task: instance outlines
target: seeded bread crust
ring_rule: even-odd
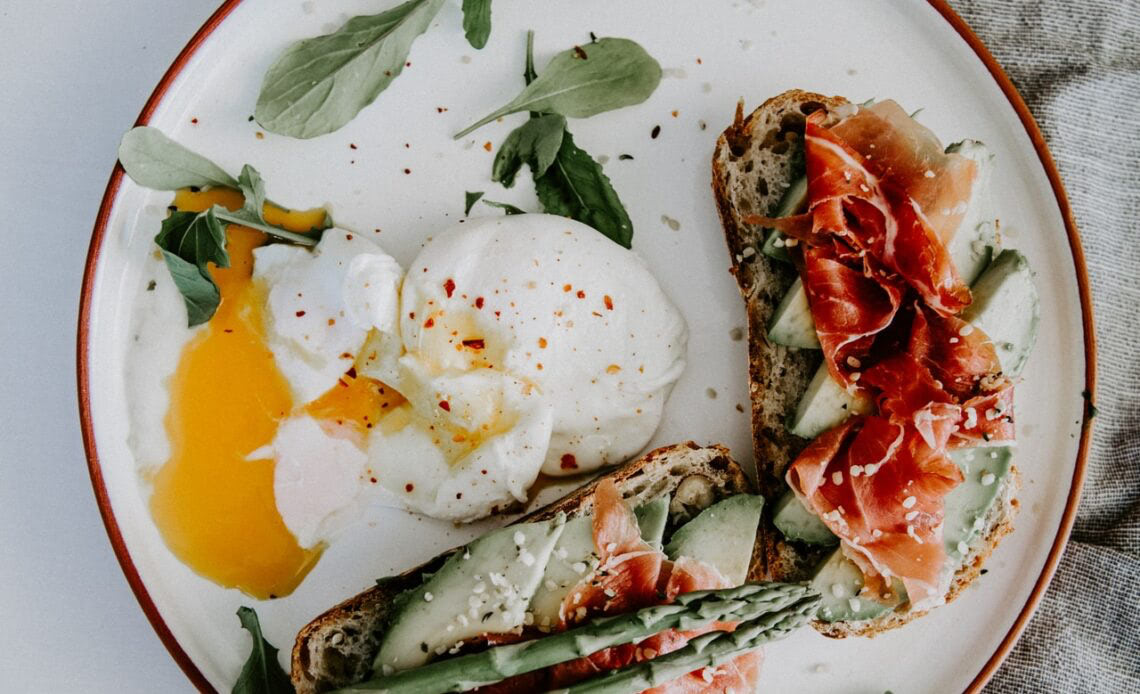
[[[423,573],[436,571],[455,550],[451,550],[419,566],[370,588],[321,614],[299,632],[292,651],[291,679],[298,694],[318,694],[368,679],[393,601],[400,593],[420,585]],[[718,500],[735,494],[756,492],[753,485],[725,447],[718,445],[704,447],[688,442],[657,449],[598,478],[555,502],[520,519],[516,522],[545,520],[561,512],[575,517],[592,511],[594,490],[603,478],[614,481],[625,498],[635,506],[669,493],[673,496],[670,508],[670,523],[678,523]],[[760,580],[764,572],[762,564],[763,548],[757,540],[748,576],[749,580]]]
[[[825,126],[835,121],[834,111],[848,100],[799,90],[791,90],[770,98],[745,118],[742,101],[737,106],[734,122],[718,138],[712,158],[712,186],[735,276],[746,305],[749,341],[749,368],[753,437],[759,488],[770,501],[785,492],[784,471],[808,442],[787,431],[786,420],[792,415],[822,357],[818,350],[789,348],[769,342],[766,329],[773,312],[797,276],[793,267],[762,254],[765,229],[743,222],[746,215],[773,215],[783,194],[799,174],[797,158],[802,153],[805,118],[809,114],[826,108]],[[772,504],[766,505],[756,544],[763,554],[764,579],[790,582],[807,581],[830,550],[787,541],[771,522]],[[1020,485],[1015,468],[1003,484],[1001,499],[988,516],[982,538],[975,541],[966,560],[953,579],[946,600],[951,601],[980,574],[982,564],[1011,529],[1018,502],[1012,497]],[[863,622],[813,623],[816,629],[829,637],[871,636],[902,625],[926,613],[909,609],[909,604],[881,617]]]

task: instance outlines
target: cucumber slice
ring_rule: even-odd
[[[807,298],[801,279],[798,277],[777,307],[769,324],[768,339],[774,343],[796,348],[819,349],[821,345],[818,339]]]
[[[821,364],[814,375],[798,405],[789,426],[789,432],[807,439],[812,439],[827,430],[841,423],[852,414],[866,414],[872,410],[873,403],[868,397],[851,395],[832,378],[825,364]]]
[[[807,204],[807,176],[801,176],[792,183],[781,198],[772,216],[777,218],[792,216],[803,211]],[[772,258],[790,263],[791,259],[784,244],[784,235],[776,229],[770,229],[761,252]]]
[[[828,546],[838,544],[838,539],[818,516],[807,508],[793,492],[789,490],[777,502],[773,510],[773,523],[787,539],[814,545]]]
[[[1009,474],[1013,449],[1009,445],[959,449],[950,452],[950,456],[963,472],[965,480],[946,495],[943,536],[948,558],[960,564],[965,553],[960,550],[970,546],[986,529],[985,524],[987,516],[999,499],[999,492]]]
[[[757,495],[740,494],[727,498],[705,509],[693,519],[675,531],[664,551],[672,560],[682,556],[700,560],[718,569],[734,586],[743,584],[747,578],[764,499]]]

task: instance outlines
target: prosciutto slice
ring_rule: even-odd
[[[817,438],[806,448],[788,470],[787,481],[794,493],[844,542],[844,547],[863,567],[866,573],[884,578],[900,576],[912,602],[941,597],[940,575],[945,556],[941,535],[945,495],[964,479],[960,470],[944,453],[954,425],[944,419],[931,426],[936,445],[932,447],[916,429],[881,416],[856,416]]]

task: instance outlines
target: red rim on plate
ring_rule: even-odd
[[[1092,427],[1091,403],[1095,401],[1096,371],[1095,337],[1090,286],[1079,234],[1061,178],[1041,132],[1023,99],[1010,79],[979,38],[945,0],[927,0],[968,45],[989,71],[1020,119],[1045,170],[1064,221],[1077,278],[1084,334],[1086,400],[1089,405],[1084,413],[1077,457],[1070,489],[1058,530],[1042,570],[1023,608],[993,654],[968,686],[967,692],[979,692],[1004,660],[1031,618],[1055,572],[1074,522],[1086,470]],[[134,594],[161,641],[193,684],[204,693],[216,691],[175,638],[149,594],[130,556],[111,506],[96,448],[90,401],[89,326],[94,279],[110,215],[124,175],[121,165],[116,163],[100,205],[87,257],[81,292],[77,349],[79,414],[84,445],[96,501],[115,554]],[[242,0],[226,0],[194,35],[161,79],[139,115],[135,125],[145,125],[187,63],[203,43],[239,4]]]

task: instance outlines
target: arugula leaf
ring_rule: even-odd
[[[229,258],[226,248],[225,230],[212,208],[202,213],[176,211],[163,221],[161,230],[154,240],[162,251],[166,264],[187,308],[189,328],[206,322],[213,316],[220,302],[220,290],[208,271],[208,263],[212,262],[219,267],[229,267]]]
[[[462,4],[463,20],[463,26],[466,37],[471,46],[477,49],[481,49],[486,45],[491,29],[491,0],[463,0]]]
[[[118,151],[118,157],[127,174],[139,185],[158,190],[176,190],[180,188],[218,186],[237,188],[238,182],[211,161],[173,141],[155,127],[140,126],[129,130],[121,140]]]
[[[526,214],[526,211],[519,208],[511,204],[499,202],[483,199],[482,202],[486,205],[502,209],[507,216],[522,214]]]
[[[567,216],[591,226],[623,247],[630,249],[633,231],[631,220],[601,166],[587,153],[576,146],[570,133],[565,132],[557,157],[546,173],[535,178],[536,193],[546,213]]]
[[[658,86],[663,72],[660,66],[637,42],[620,38],[603,38],[594,43],[557,54],[542,73],[525,87],[515,99],[455,135],[455,140],[488,123],[508,114],[524,111],[560,114],[567,117],[587,117],[606,111],[640,103],[646,100]]]
[[[238,179],[238,186],[244,198],[242,212],[251,215],[260,222],[265,223],[263,212],[266,199],[264,183],[258,171],[253,166],[245,164]]]
[[[243,606],[236,611],[242,626],[249,631],[253,641],[251,652],[232,690],[232,694],[293,694],[294,689],[288,675],[283,670],[277,660],[278,650],[264,639],[256,613],[253,609]]]
[[[484,195],[484,191],[468,192],[465,193],[465,209],[464,216],[469,216],[472,208],[477,201]]]
[[[555,114],[548,114],[537,117],[533,117],[510,133],[499,149],[494,160],[492,170],[492,180],[509,188],[513,186],[516,174],[523,163],[529,164],[535,177],[541,176],[555,160],[561,145],[567,122],[563,116]]]
[[[306,139],[336,131],[355,117],[359,111],[373,102],[403,70],[412,44],[428,27],[445,0],[411,0],[379,14],[353,17],[334,33],[296,42],[270,67],[263,81],[254,114],[258,123],[271,132]]]
[[[166,250],[162,250],[166,264],[175,284],[182,296],[187,310],[189,327],[193,327],[209,321],[216,311],[220,303],[220,290],[207,271]]]

